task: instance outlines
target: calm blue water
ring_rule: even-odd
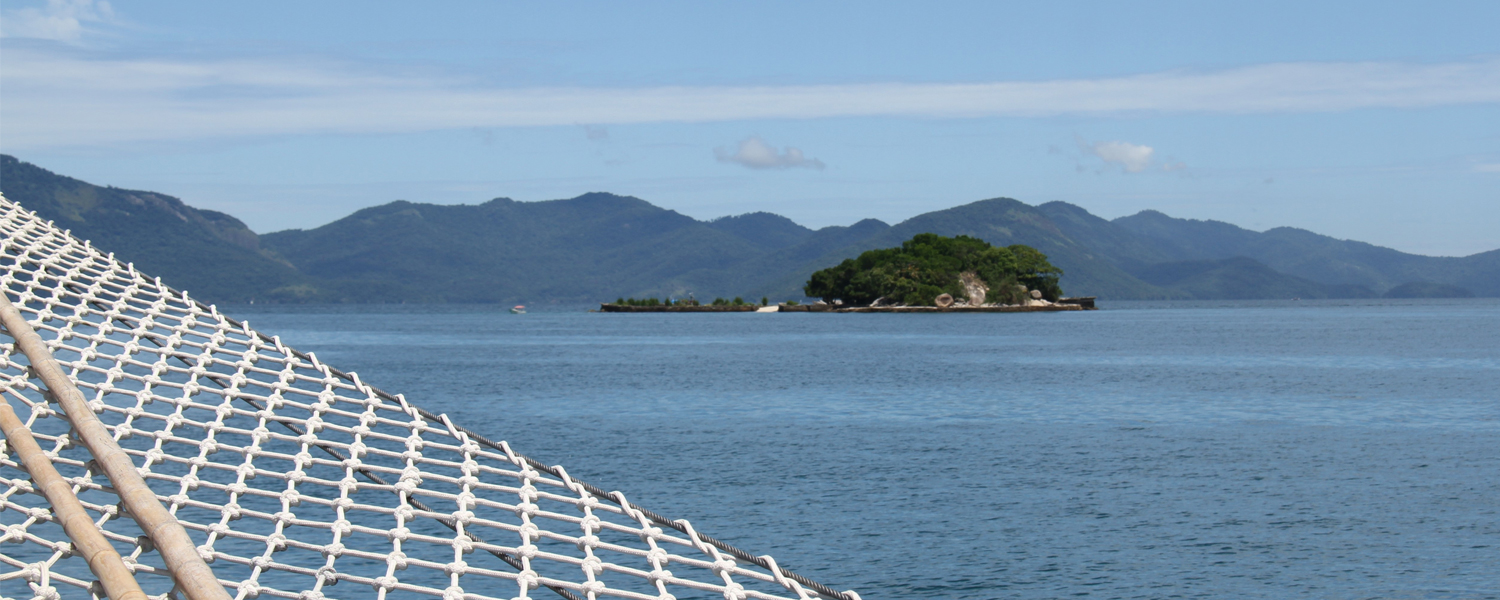
[[[227,311],[327,361],[550,463],[656,510],[834,586],[877,598],[1500,598],[1500,300],[1173,304],[1111,304],[1091,313],[995,315],[618,315],[568,311],[510,315],[493,306],[228,307]]]

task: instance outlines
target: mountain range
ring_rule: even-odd
[[[319,228],[256,234],[231,215],[195,208],[165,194],[97,186],[0,154],[0,193],[172,285],[210,301],[375,302],[593,302],[623,296],[678,296],[792,299],[802,297],[801,287],[811,273],[870,249],[894,246],[919,233],[975,236],[996,245],[1025,244],[1039,249],[1065,272],[1061,283],[1065,293],[1113,299],[1210,299],[1500,296],[1500,250],[1463,257],[1427,257],[1286,227],[1257,232],[1221,222],[1174,218],[1152,210],[1108,221],[1070,203],[1051,202],[1035,206],[1000,197],[923,214],[893,225],[869,218],[847,226],[809,229],[779,215],[761,212],[701,221],[632,197],[596,192],[564,200],[520,202],[501,197],[478,205],[433,205],[399,201],[363,209]]]

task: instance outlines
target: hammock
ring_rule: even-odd
[[[857,593],[837,591],[697,531],[687,520],[672,520],[631,503],[625,495],[573,479],[562,466],[546,465],[362,380],[194,300],[0,196],[0,280],[11,343],[0,345],[0,390],[12,422],[0,454],[0,597],[11,597],[28,585],[34,598],[209,598],[440,598],[444,600],[537,598],[670,600],[692,598],[860,600]],[[38,448],[25,463],[22,445]]]

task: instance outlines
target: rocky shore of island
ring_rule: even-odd
[[[782,303],[768,306],[745,305],[741,306],[682,305],[678,306],[633,306],[602,303],[598,312],[621,313],[747,313],[756,312],[797,313],[801,312],[812,313],[1007,313],[1097,310],[1093,297],[1075,298],[1063,298],[1056,302],[1015,305],[987,304],[979,305],[955,305],[946,307],[893,305],[887,306],[858,306],[848,307],[820,302],[805,304]]]

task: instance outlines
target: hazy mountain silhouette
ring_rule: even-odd
[[[273,292],[294,297],[293,289],[310,290],[307,278],[274,253],[261,248],[259,237],[234,216],[187,206],[177,198],[153,192],[102,187],[56,174],[8,155],[0,155],[0,194],[85,239],[91,240],[96,247],[136,266],[145,273],[163,278],[170,286],[190,290],[204,299],[243,301]]]
[[[893,246],[919,233],[974,236],[998,245],[1025,244],[1039,249],[1066,272],[1061,281],[1065,293],[1114,299],[1400,297],[1500,296],[1500,250],[1459,258],[1421,256],[1290,228],[1256,232],[1221,222],[1177,219],[1152,210],[1109,221],[1063,201],[1033,206],[1008,198],[996,198],[923,214],[893,225],[869,218],[851,225],[811,230],[777,214],[759,212],[702,222],[632,197],[597,192],[563,200],[524,203],[502,198],[476,205],[434,205],[399,201],[367,208],[321,227],[256,235],[232,216],[193,208],[162,194],[94,186],[0,155],[0,193],[149,272],[208,301],[252,300],[360,302],[592,302],[624,296],[770,297],[777,300],[801,298],[801,286],[813,272],[870,249]]]
[[[1177,260],[1220,259],[1241,256],[1252,258],[1278,271],[1322,283],[1362,286],[1381,293],[1406,283],[1423,281],[1459,287],[1481,296],[1500,296],[1500,250],[1463,257],[1433,257],[1409,254],[1362,242],[1336,239],[1296,228],[1282,227],[1262,232],[1249,231],[1227,223],[1173,218],[1156,211],[1146,211],[1117,219],[1112,222],[1151,242]]]

